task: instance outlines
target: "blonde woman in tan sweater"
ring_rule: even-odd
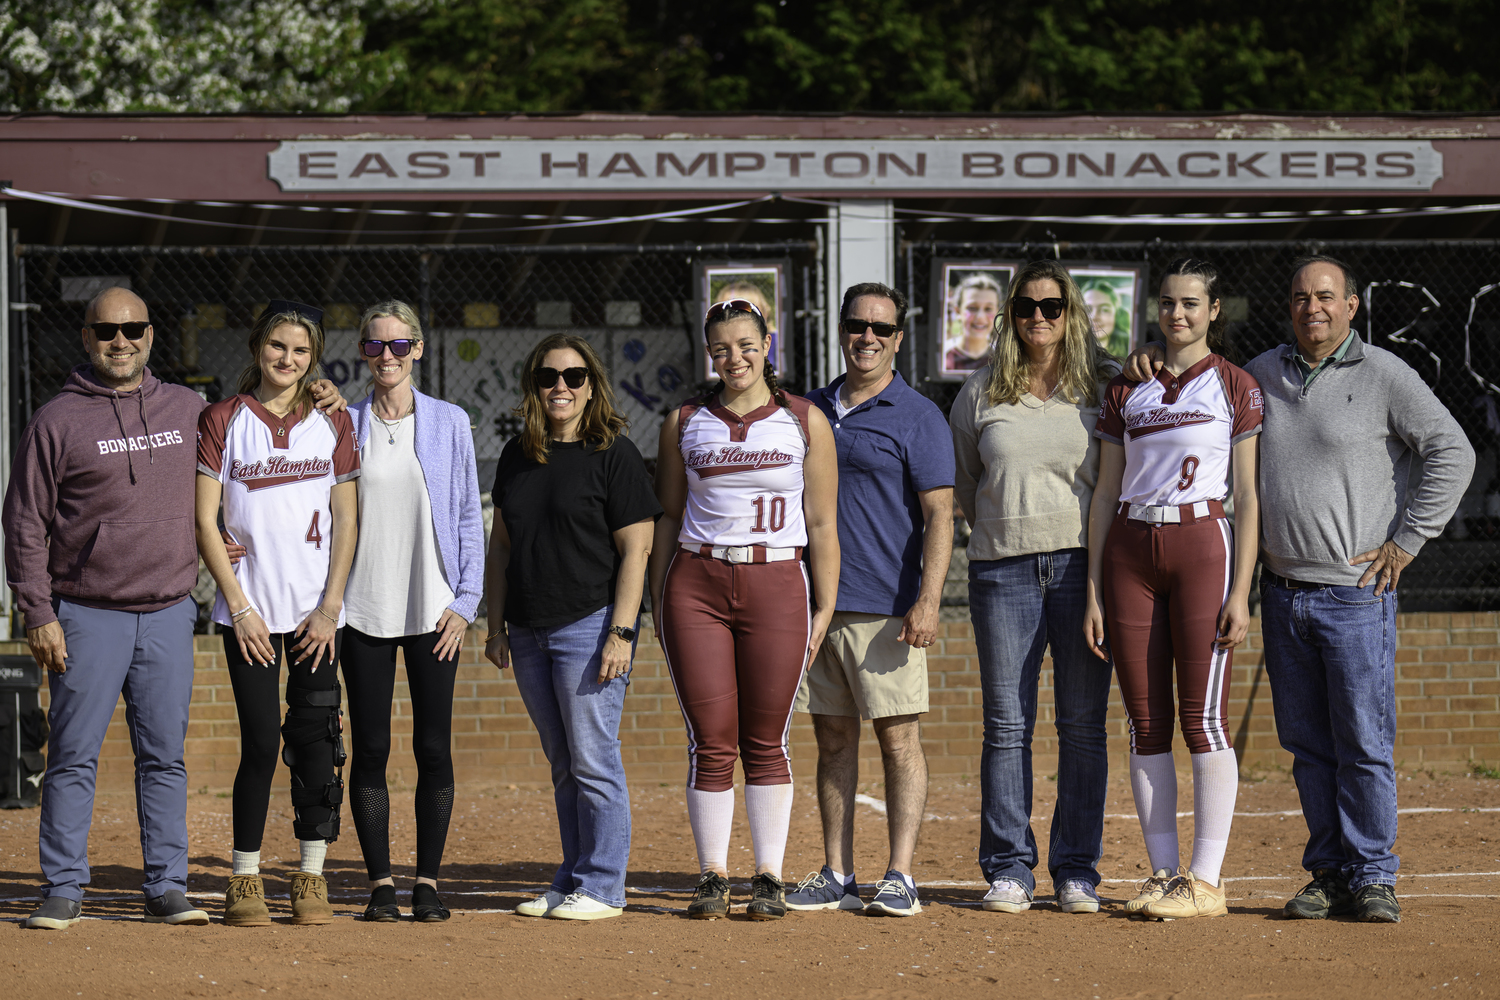
[[[1107,769],[1105,726],[1111,675],[1110,665],[1090,654],[1081,632],[1087,577],[1087,518],[1099,467],[1099,443],[1092,436],[1104,385],[1120,368],[1091,335],[1088,313],[1077,285],[1062,265],[1048,259],[1027,264],[1015,275],[996,326],[991,362],[968,378],[949,415],[956,456],[955,495],[973,532],[968,545],[970,606],[980,660],[984,723],[981,765],[982,807],[979,861],[989,888],[984,909],[1015,914],[1030,908],[1036,886],[1037,843],[1031,827],[1033,735],[1041,659],[1051,646],[1056,725],[1059,738],[1058,799],[1052,819],[1048,862],[1057,904],[1066,913],[1096,913]]]

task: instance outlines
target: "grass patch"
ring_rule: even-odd
[[[1500,768],[1490,766],[1480,761],[1472,761],[1470,764],[1469,773],[1474,777],[1490,779],[1500,779]]]

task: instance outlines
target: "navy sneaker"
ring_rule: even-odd
[[[859,910],[865,907],[857,892],[857,887],[852,891],[838,882],[829,866],[825,865],[820,871],[809,875],[800,882],[794,891],[787,894],[785,900],[788,909],[802,911],[830,909]]]
[[[865,906],[865,912],[869,914],[901,917],[910,916],[920,913],[922,908],[915,889],[910,887],[899,872],[891,870],[876,885],[876,894],[873,900]]]

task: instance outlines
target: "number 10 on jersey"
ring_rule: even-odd
[[[773,496],[769,498],[758,496],[751,500],[751,505],[755,510],[755,523],[751,529],[752,533],[779,532],[785,527],[786,515],[786,499],[781,496]],[[767,523],[767,513],[769,513],[769,527]]]

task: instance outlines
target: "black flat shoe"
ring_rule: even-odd
[[[448,920],[451,914],[441,901],[434,887],[423,883],[419,883],[414,886],[413,892],[412,913],[414,920],[421,922],[439,922]]]
[[[383,885],[375,888],[372,893],[370,901],[363,914],[363,919],[368,922],[397,922],[400,918],[400,912],[396,900],[395,886]]]

